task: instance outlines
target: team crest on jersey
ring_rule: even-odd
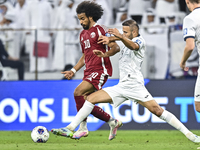
[[[95,32],[92,32],[90,35],[91,38],[94,38],[96,36]]]
[[[81,37],[81,41],[83,41],[83,37]]]
[[[105,36],[110,37],[112,36],[108,33],[106,33]]]
[[[138,39],[137,38],[136,43],[138,43],[140,46],[142,42]]]
[[[187,29],[186,27],[183,31],[183,34],[186,35],[187,35]]]

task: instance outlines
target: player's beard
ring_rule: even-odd
[[[128,39],[132,40],[133,38],[133,34],[131,33],[128,38]]]
[[[88,30],[89,29],[90,21],[88,19],[88,23],[89,24],[85,25],[82,24],[83,29]]]

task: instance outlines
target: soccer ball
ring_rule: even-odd
[[[43,126],[38,126],[36,127],[32,130],[31,135],[32,140],[36,143],[46,143],[48,141],[49,137],[49,131]]]

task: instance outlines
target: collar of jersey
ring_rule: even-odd
[[[94,27],[98,24],[96,23],[92,26]]]
[[[195,9],[194,7],[194,11],[196,9],[199,9],[200,7],[196,7]]]

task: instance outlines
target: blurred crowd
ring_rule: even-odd
[[[79,23],[76,13],[76,7],[82,0],[8,0],[4,3],[0,4],[0,39],[2,42],[9,55],[19,60],[23,56],[29,55],[29,71],[34,72],[36,68],[35,61],[35,47],[38,46],[38,65],[37,69],[39,72],[59,70],[60,71],[69,69],[76,64],[78,58],[80,58],[81,53],[80,46],[78,43],[79,39],[78,39],[80,31],[82,28]],[[108,26],[119,26],[125,19],[133,19],[137,21],[139,25],[144,26],[145,31],[151,34],[160,33],[164,31],[160,27],[154,28],[147,28],[151,26],[158,26],[162,24],[171,26],[172,25],[181,25],[183,19],[188,12],[184,0],[93,0],[104,7],[104,16],[96,23]],[[37,34],[34,29],[38,29]],[[39,41],[36,46],[35,41]],[[8,30],[10,29],[16,29],[14,30]]]

